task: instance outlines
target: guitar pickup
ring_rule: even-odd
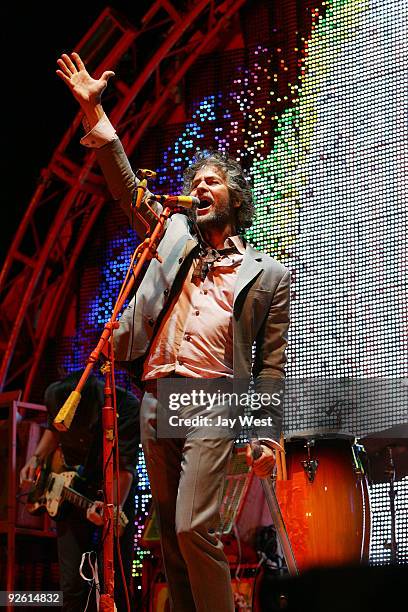
[[[47,492],[51,492],[54,486],[55,480],[55,478],[54,477],[50,477],[47,482],[46,490]]]

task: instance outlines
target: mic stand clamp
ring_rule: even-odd
[[[392,446],[387,446],[386,451],[387,451],[388,459],[385,473],[388,477],[389,483],[389,491],[388,491],[390,502],[391,526],[391,541],[387,547],[391,552],[391,563],[393,564],[397,563],[397,557],[398,545],[396,539],[396,523],[395,500],[397,493],[394,486],[396,474]]]

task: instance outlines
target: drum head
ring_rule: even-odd
[[[305,441],[314,439],[315,440],[320,440],[324,439],[327,440],[331,439],[344,440],[348,440],[352,443],[355,439],[355,435],[347,431],[343,430],[338,430],[327,428],[316,428],[313,429],[298,431],[287,434],[284,438],[285,442],[289,442],[299,440]]]

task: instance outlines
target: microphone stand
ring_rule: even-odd
[[[279,539],[290,576],[297,576],[299,572],[294,554],[279,504],[271,477],[262,477],[261,482],[268,508],[272,518],[277,535]],[[256,439],[252,439],[250,444],[252,451],[252,456],[254,460],[262,456],[262,451],[260,442]],[[283,450],[279,444],[276,444],[276,454],[279,450]]]
[[[144,264],[154,258],[163,263],[157,252],[158,245],[165,231],[165,224],[170,215],[180,211],[179,207],[166,206],[159,216],[145,201],[146,206],[157,220],[156,224],[150,236],[146,238],[136,249],[133,255],[110,319],[106,324],[98,342],[88,359],[87,364],[75,390],[71,393],[53,421],[55,428],[60,431],[67,431],[70,427],[81,398],[81,392],[94,366],[105,346],[108,342],[107,360],[101,369],[105,377],[104,404],[102,411],[103,441],[104,489],[103,562],[103,592],[100,598],[100,612],[113,612],[115,608],[114,599],[114,537],[113,533],[114,521],[113,487],[114,483],[113,472],[113,454],[116,443],[116,400],[114,380],[114,360],[112,340],[114,330],[120,327],[117,318],[137,279],[141,274]],[[133,209],[148,231],[150,227],[138,211],[143,196],[146,190],[146,183],[144,179],[135,190],[135,205]],[[118,534],[119,511],[115,520]]]

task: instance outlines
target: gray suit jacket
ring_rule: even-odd
[[[276,392],[278,380],[283,380],[289,318],[290,273],[284,266],[267,255],[257,251],[248,245],[239,271],[235,289],[233,309],[233,361],[234,379],[249,380],[252,372],[257,392]],[[173,284],[185,280],[178,275],[186,257],[197,244],[197,240],[190,232],[188,220],[185,215],[175,214],[169,220],[167,230],[157,250],[164,263],[152,260],[135,296],[125,310],[120,320],[120,327],[114,334],[115,357],[120,361],[142,362],[149,348],[157,322],[170,297]],[[132,218],[131,201],[137,181],[118,139],[97,150],[97,156],[114,199],[119,201],[137,232],[144,236],[144,227],[136,217]],[[271,405],[257,411],[256,417],[273,416],[273,428],[258,428],[259,437],[279,439],[282,416],[282,409]],[[149,222],[153,224],[153,217],[142,204],[141,211]],[[253,359],[253,345],[255,350]]]

